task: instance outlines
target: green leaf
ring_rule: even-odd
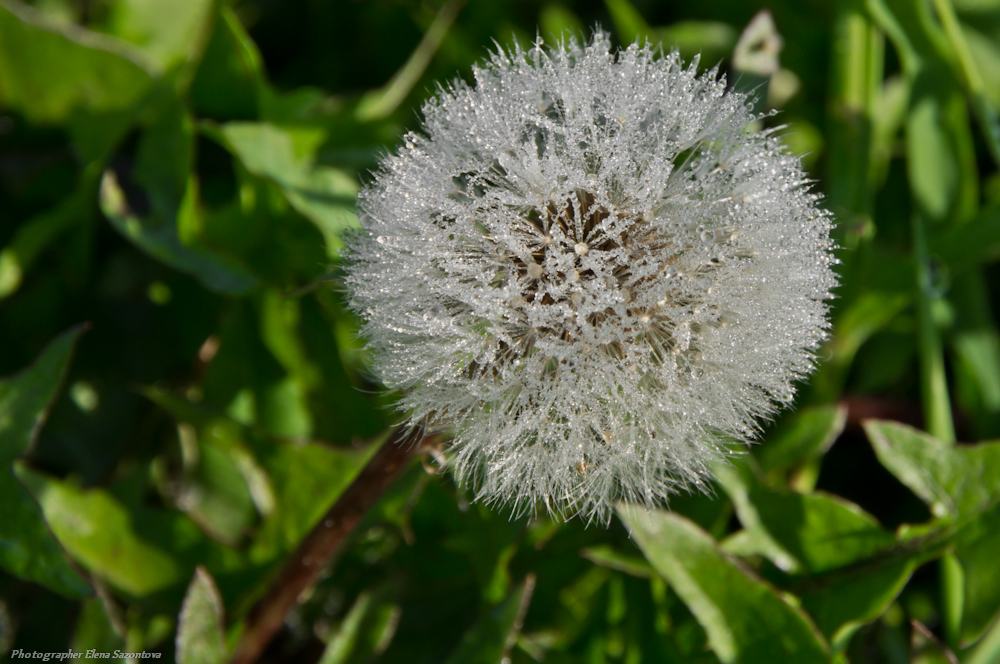
[[[0,506],[0,566],[19,577],[33,581],[69,597],[80,597],[90,594],[90,588],[69,563],[64,552],[44,521],[42,512],[11,473],[12,462],[29,449],[37,437],[62,382],[76,342],[83,329],[78,326],[54,340],[30,368],[13,377],[0,381]]]
[[[292,206],[315,224],[324,235],[329,256],[335,256],[342,246],[338,236],[347,228],[357,226],[357,218],[353,211],[354,200],[360,188],[356,179],[341,169],[317,164],[315,154],[327,139],[326,130],[312,127],[282,127],[266,123],[231,122],[209,132],[231,151],[249,172],[271,180],[278,184]]]
[[[185,597],[178,620],[178,626],[176,640],[176,655],[178,664],[218,664],[228,659],[223,629],[224,608],[221,596],[211,576],[204,568],[199,566],[196,570]]]
[[[896,544],[893,535],[882,528],[874,518],[856,505],[838,497],[819,492],[804,495],[793,491],[771,488],[760,482],[747,463],[716,468],[716,475],[733,501],[742,525],[752,531],[762,531],[757,541],[770,543],[764,553],[779,568],[791,573],[820,573],[847,566],[857,561],[874,556]]]
[[[847,568],[831,572],[815,578],[806,579],[795,588],[805,610],[812,616],[820,630],[830,641],[835,651],[842,651],[857,628],[879,618],[900,593],[917,567],[933,554],[903,553],[898,555],[882,556],[860,562]]]
[[[106,113],[131,109],[149,91],[156,68],[131,46],[115,39],[79,28],[52,24],[40,13],[21,3],[4,0],[0,5],[0,77],[4,82],[1,93],[4,105],[17,110],[36,123],[58,124],[67,121],[73,112],[80,109],[93,113]]]
[[[960,646],[965,647],[978,641],[989,627],[1000,619],[1000,567],[997,563],[997,553],[1000,549],[1000,501],[965,525],[956,536],[955,554],[964,573],[964,598],[961,617]],[[996,471],[998,465],[980,467]],[[967,479],[967,484],[973,484],[977,482]],[[995,448],[1000,448],[1000,444],[994,444]]]
[[[818,632],[804,612],[782,600],[774,589],[727,555],[709,535],[684,518],[662,511],[644,512],[633,506],[619,506],[619,516],[653,567],[663,576],[692,612],[707,633],[710,646],[722,662],[829,662],[827,648]]]
[[[70,483],[29,469],[20,463],[15,466],[18,477],[39,503],[49,525],[59,541],[73,557],[95,574],[105,579],[112,585],[134,596],[144,596],[171,586],[182,578],[182,573],[176,560],[166,551],[140,538],[134,531],[132,516],[112,494],[102,489],[84,490]]]
[[[1000,500],[1000,443],[995,442],[976,445],[949,446],[918,430],[903,424],[888,421],[870,420],[865,423],[865,430],[880,461],[891,473],[926,503],[934,514],[940,517],[972,514],[983,510]]]
[[[515,641],[520,628],[520,622],[527,610],[535,584],[535,576],[529,576],[520,584],[498,605],[487,612],[466,632],[458,646],[447,660],[445,664],[494,664],[506,658],[510,648]]]
[[[180,3],[169,0],[121,0],[110,5],[105,27],[110,33],[137,46],[164,70],[169,70],[196,58],[207,39],[215,4],[214,0],[189,0]]]
[[[396,600],[399,589],[399,583],[390,581],[372,590],[366,590],[359,595],[339,626],[329,639],[325,650],[319,664],[363,664],[371,661],[388,647],[395,633],[401,610]]]
[[[906,151],[911,190],[914,198],[929,219],[940,221],[947,216],[954,201],[960,174],[960,168],[946,128],[945,110],[942,106],[942,100],[931,94],[917,94],[923,91],[915,87],[906,126],[907,147]]]
[[[842,404],[829,404],[806,408],[782,419],[774,429],[761,444],[753,448],[753,454],[765,475],[786,470],[796,465],[822,456],[842,433],[846,423],[847,407]]]
[[[1,0],[0,12],[0,104],[23,113],[30,122],[41,124],[66,124],[85,163],[104,157],[131,125],[160,72],[156,65],[128,43],[74,26],[57,25],[39,12],[19,2]]]
[[[196,277],[209,289],[217,292],[238,294],[247,292],[258,283],[247,271],[234,261],[223,256],[216,255],[200,248],[187,247],[180,241],[175,223],[155,223],[139,218],[132,210],[114,172],[109,170],[103,176],[100,189],[100,203],[102,211],[116,230],[138,247],[156,259],[182,272]]]
[[[864,427],[881,463],[928,505],[936,516],[960,520],[961,528],[955,536],[955,553],[964,573],[964,600],[960,638],[964,645],[978,640],[1000,613],[1000,569],[996,564],[996,551],[1000,550],[1000,441],[973,445],[949,446],[915,429],[895,422],[869,421]]]

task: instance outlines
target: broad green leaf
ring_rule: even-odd
[[[362,592],[355,601],[341,623],[329,639],[325,650],[319,664],[363,664],[371,661],[388,647],[395,633],[401,610],[396,600],[400,585],[395,582],[389,582],[374,589]]]
[[[812,616],[820,630],[830,641],[835,651],[842,650],[858,627],[878,619],[898,596],[917,567],[930,556],[912,554],[888,555],[862,561],[845,569],[838,570],[816,577],[803,580],[795,589],[804,609]]]
[[[127,43],[82,29],[52,24],[43,15],[22,3],[5,0],[0,4],[0,78],[4,83],[0,95],[5,106],[16,109],[33,122],[58,124],[67,121],[75,110],[84,110],[95,114],[117,112],[130,109],[140,101],[150,88],[156,68]]]
[[[797,464],[822,456],[841,434],[846,423],[847,407],[841,404],[830,404],[807,408],[784,418],[780,422],[761,444],[753,448],[753,454],[765,474],[786,470]]]
[[[793,573],[820,573],[830,571],[876,555],[895,545],[894,535],[883,529],[873,517],[854,504],[841,498],[820,492],[803,495],[794,491],[771,488],[759,481],[748,464],[741,464],[716,468],[716,474],[733,501],[743,527],[753,531],[763,531],[758,541],[771,543],[764,552],[778,568]]]
[[[188,0],[182,3],[169,0],[122,0],[111,5],[105,28],[112,34],[137,46],[164,70],[168,70],[196,58],[207,39],[215,4],[214,0]]]
[[[15,467],[18,476],[38,502],[52,531],[69,553],[89,570],[117,588],[133,596],[144,596],[171,586],[183,578],[183,574],[176,560],[166,551],[140,538],[134,531],[132,516],[120,502],[108,491],[101,489],[84,490],[70,483],[29,469],[19,463]]]
[[[158,260],[180,271],[196,277],[209,289],[221,293],[244,293],[256,286],[256,280],[247,271],[234,261],[225,257],[213,254],[204,249],[185,246],[179,239],[175,223],[154,223],[140,218],[132,210],[114,172],[106,171],[102,179],[100,189],[100,203],[102,211],[116,230],[141,249]]]
[[[960,636],[964,645],[976,641],[1000,614],[1000,569],[996,564],[996,553],[1000,548],[1000,443],[994,442],[975,445],[948,446],[922,432],[898,423],[881,421],[870,421],[864,426],[881,463],[929,506],[935,515],[960,520],[961,528],[955,538],[955,553],[964,573],[964,601]]]
[[[90,588],[69,563],[64,552],[43,519],[42,511],[12,475],[12,463],[29,449],[37,437],[62,382],[76,341],[83,329],[78,327],[60,336],[51,343],[33,365],[16,376],[0,381],[0,506],[0,566],[15,575],[38,583],[66,596],[79,597],[90,594]]]
[[[919,95],[919,90],[915,89],[911,108],[906,126],[908,171],[913,196],[929,219],[940,221],[948,215],[958,189],[957,185],[960,175],[960,169],[955,153],[950,144],[950,137],[946,130],[945,110],[942,106],[943,101],[932,94]]]
[[[684,518],[662,511],[644,512],[633,506],[619,506],[618,514],[648,560],[686,604],[706,631],[711,648],[722,662],[829,662],[827,647],[805,613],[781,599],[771,587],[727,555],[709,535]]]
[[[32,123],[67,125],[83,163],[103,159],[132,124],[160,72],[159,68],[140,51],[124,41],[77,27],[54,23],[38,11],[19,2],[2,0],[0,8],[0,104],[21,112]]]
[[[1000,443],[986,443],[974,445],[949,446],[916,429],[896,422],[871,420],[865,422],[865,430],[880,461],[891,473],[926,503],[938,517],[971,515],[988,507],[1000,500]]]
[[[510,593],[500,604],[483,614],[466,633],[457,647],[446,661],[446,664],[494,664],[506,658],[510,647],[513,645],[520,627],[520,622],[527,610],[535,584],[535,576],[529,576]]]
[[[326,240],[328,253],[332,256],[343,246],[338,237],[346,229],[357,225],[357,218],[353,211],[353,203],[359,189],[357,181],[341,169],[317,164],[315,154],[327,138],[326,131],[317,128],[283,127],[267,123],[232,122],[221,126],[216,134],[251,173],[271,180],[278,184],[293,207],[315,224]]]
[[[989,509],[965,525],[956,537],[955,553],[964,573],[964,596],[960,640],[960,644],[964,647],[976,642],[992,624],[1000,619],[1000,567],[997,563],[997,556],[1000,549],[1000,500]],[[977,481],[971,478],[966,481],[972,485]],[[995,470],[999,467],[994,463],[991,469]]]
[[[212,577],[204,568],[199,566],[189,586],[179,615],[176,639],[176,655],[178,664],[219,664],[227,660],[227,652],[223,628],[224,610],[222,599]]]

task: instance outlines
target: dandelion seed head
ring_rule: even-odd
[[[751,441],[760,421],[793,399],[795,382],[812,370],[814,352],[827,335],[827,301],[834,283],[830,214],[820,208],[799,163],[771,132],[748,133],[753,114],[747,96],[729,91],[714,70],[702,75],[678,57],[637,43],[615,53],[607,35],[598,32],[590,42],[498,52],[474,71],[474,86],[458,80],[424,105],[422,132],[409,134],[358,198],[362,230],[347,239],[347,280],[351,306],[363,319],[377,378],[402,394],[398,403],[414,424],[454,430],[450,463],[459,481],[474,487],[478,499],[605,521],[618,498],[653,507],[680,489],[706,488],[712,463],[728,455],[732,441]]]

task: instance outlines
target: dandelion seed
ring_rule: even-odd
[[[819,207],[799,164],[769,132],[747,133],[753,117],[747,97],[727,91],[714,70],[699,77],[695,64],[636,43],[616,53],[600,32],[588,43],[499,51],[474,71],[475,86],[458,81],[425,104],[423,133],[410,133],[358,199],[363,230],[348,238],[347,280],[352,308],[363,318],[377,378],[401,393],[399,404],[412,423],[454,430],[449,463],[459,481],[475,487],[478,499],[605,521],[617,498],[655,506],[680,489],[705,486],[713,462],[729,454],[731,440],[750,441],[760,426],[756,423],[793,399],[793,384],[812,369],[814,352],[827,335],[827,301],[835,284],[829,214]]]

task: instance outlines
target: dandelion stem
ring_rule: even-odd
[[[280,574],[272,583],[267,593],[251,610],[231,664],[251,664],[257,660],[284,622],[286,616],[306,589],[311,586],[327,563],[384,492],[402,472],[411,458],[435,440],[438,436],[427,436],[412,444],[413,434],[400,429],[373,457],[349,487],[330,508],[301,543]]]

